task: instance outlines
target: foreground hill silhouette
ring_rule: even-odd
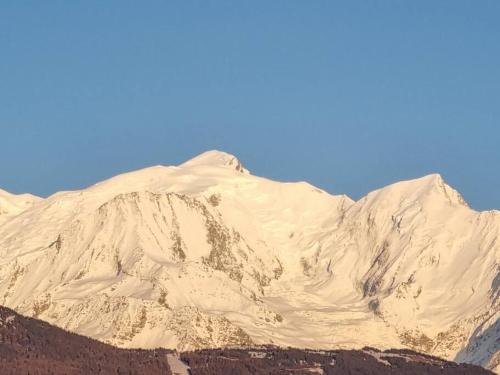
[[[164,350],[154,351],[120,349],[77,334],[70,333],[42,321],[22,316],[7,308],[0,306],[0,375],[19,375],[100,374],[143,374],[160,375],[171,374],[167,361],[166,355],[168,351]]]
[[[311,374],[342,375],[379,375],[387,374],[410,375],[467,375],[494,374],[488,370],[470,364],[458,364],[408,350],[392,350],[380,351],[368,347],[360,350],[316,351],[317,350],[283,349],[272,347],[266,347],[253,350],[230,349],[212,350],[208,349],[194,352],[186,352],[181,355],[181,359],[190,366],[193,374],[202,375],[216,375],[285,374],[304,375]]]
[[[39,320],[22,316],[7,308],[0,306],[0,375],[13,375],[111,374],[134,374],[141,375],[172,374],[167,356],[176,357],[171,351],[163,349],[151,350],[134,350],[120,349],[61,329]],[[292,349],[283,349],[275,347],[260,347],[249,349],[219,349],[195,351],[182,353],[180,358],[190,367],[190,373],[194,375],[255,374],[350,374],[402,374],[406,375],[415,374],[485,375],[493,373],[475,365],[457,364],[407,350],[390,350],[382,352],[368,348],[358,351],[351,350],[319,351]]]

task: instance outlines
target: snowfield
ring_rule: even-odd
[[[179,166],[157,166],[117,176],[80,191],[61,192],[44,199],[28,195],[16,196],[0,190],[0,303],[19,312],[48,321],[63,328],[123,347],[188,349],[270,343],[308,348],[407,347],[435,355],[500,370],[500,272],[500,211],[475,212],[438,174],[396,183],[375,191],[355,202],[345,195],[335,196],[304,182],[282,183],[251,175],[234,155],[211,150]]]

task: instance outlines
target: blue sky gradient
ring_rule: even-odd
[[[157,164],[176,164],[208,149],[220,149],[235,154],[255,174],[279,180],[305,180],[333,193],[345,193],[356,199],[369,191],[392,182],[438,172],[476,209],[500,209],[500,1],[189,1],[49,1],[0,1],[0,188],[15,192],[30,192],[44,196],[59,190],[77,189],[122,172]]]

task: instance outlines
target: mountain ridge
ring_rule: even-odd
[[[445,183],[440,175],[433,174],[417,179],[391,184],[354,201],[345,195],[331,195],[307,183],[282,183],[251,175],[235,156],[213,150],[176,167],[156,166],[116,176],[84,189],[56,194],[39,201],[0,224],[0,303],[74,331],[120,346],[163,346],[182,349],[223,346],[227,343],[270,343],[308,347],[408,347],[495,368],[498,364],[498,331],[495,327],[499,314],[498,284],[500,216],[493,211],[477,212],[469,208],[459,193]]]

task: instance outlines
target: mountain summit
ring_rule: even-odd
[[[81,190],[54,194],[46,199],[34,199],[10,211],[0,223],[0,304],[75,332],[123,347],[190,349],[238,345],[267,344],[312,348],[404,347],[499,370],[499,309],[500,219],[499,212],[477,212],[467,207],[460,195],[436,175],[396,183],[377,190],[356,202],[345,196],[331,195],[306,183],[281,183],[248,174],[236,157],[219,151],[210,151],[176,167],[159,166],[126,173]]]
[[[225,152],[215,150],[211,150],[203,153],[182,164],[181,163],[181,167],[189,167],[210,166],[221,167],[219,166],[227,167],[231,168],[239,172],[248,174],[249,172],[244,168],[239,160],[233,155],[229,154]]]
[[[409,204],[412,202],[418,202],[423,205],[425,205],[432,209],[441,204],[456,206],[460,206],[469,207],[467,203],[459,193],[445,182],[441,175],[437,174],[432,174],[419,178],[395,183],[369,193],[364,199],[367,203],[373,201],[374,203],[389,202],[393,205],[398,205],[404,203]]]

